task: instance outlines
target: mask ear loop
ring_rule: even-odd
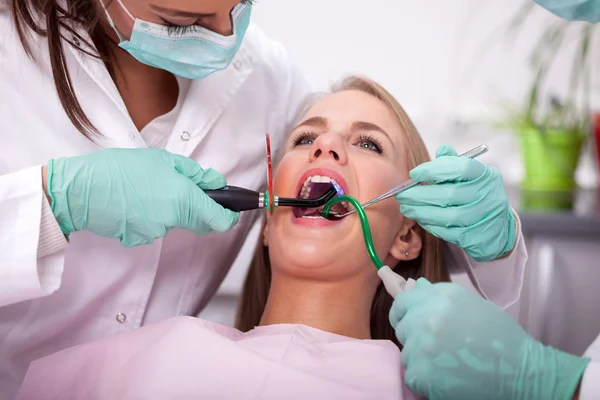
[[[101,5],[104,11],[108,21],[110,25],[113,29],[119,38],[120,40],[124,40],[123,36],[121,34],[115,24],[112,18],[108,12],[106,7],[104,3],[105,0],[100,0]],[[131,19],[131,20],[135,22],[135,18],[131,13],[125,6],[122,1],[123,0],[117,0],[117,1],[121,7]]]
[[[270,141],[270,137],[268,133],[266,135],[266,145],[267,167],[267,172],[268,194],[268,206],[269,214],[273,216],[274,204],[273,184],[272,167],[272,162]]]

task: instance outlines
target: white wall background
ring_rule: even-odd
[[[334,81],[347,74],[364,74],[384,85],[403,105],[414,120],[433,155],[437,146],[442,143],[454,144],[459,152],[483,143],[490,145],[490,152],[481,159],[500,168],[507,182],[517,184],[522,176],[519,154],[511,133],[494,131],[490,124],[499,120],[510,101],[517,102],[523,101],[531,77],[528,65],[528,56],[543,27],[558,19],[540,8],[514,44],[503,40],[502,27],[526,0],[326,0],[257,0],[253,10],[253,19],[267,34],[283,43],[316,89],[325,89]],[[252,246],[246,246],[222,287],[220,294],[237,294],[242,281]],[[563,58],[551,72],[549,91],[564,94],[573,50],[567,48]],[[589,187],[596,184],[596,168],[588,153],[581,164],[577,175],[580,185]],[[218,307],[207,310],[204,316],[229,322]],[[598,96],[594,93],[594,103],[599,105]]]

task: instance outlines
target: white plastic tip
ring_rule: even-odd
[[[378,274],[383,283],[386,290],[390,295],[394,298],[401,292],[405,290],[409,290],[415,287],[416,283],[413,279],[406,280],[400,275],[396,273],[388,266],[384,266],[378,270]]]

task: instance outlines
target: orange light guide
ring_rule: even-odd
[[[268,133],[266,135],[266,144],[267,166],[267,175],[268,191],[269,199],[268,197],[269,209],[269,214],[272,215],[274,208],[274,196],[272,168],[272,161],[271,152],[270,137]]]

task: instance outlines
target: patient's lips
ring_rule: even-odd
[[[315,199],[323,195],[333,186],[340,195],[347,193],[347,183],[339,174],[332,170],[324,169],[312,169],[304,173],[298,184],[297,197],[307,199]],[[294,221],[306,225],[328,225],[332,222],[325,219],[321,216],[321,212],[324,206],[316,208],[293,208]],[[334,204],[333,211],[343,213],[348,210],[348,202]]]

